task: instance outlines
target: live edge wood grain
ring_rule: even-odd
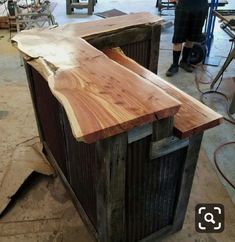
[[[49,86],[54,94],[64,106],[72,127],[74,135],[77,139],[89,143],[124,132],[134,127],[173,115],[179,110],[180,103],[167,94],[162,90],[138,75],[124,68],[110,59],[81,39],[76,42],[84,42],[84,59],[81,55],[79,58],[79,65],[75,68],[64,70],[58,70],[53,77],[49,78]],[[96,55],[89,55],[90,51]]]
[[[13,41],[17,39],[20,36],[24,36],[24,41],[28,41],[28,45],[35,45],[29,40],[36,34],[38,34],[37,42],[40,41],[40,37],[44,37],[47,36],[52,41],[56,40],[56,36],[61,36],[63,37],[68,36],[72,39],[80,37],[86,40],[90,40],[95,38],[99,36],[106,35],[106,36],[116,32],[119,32],[123,30],[137,27],[141,28],[142,27],[150,26],[154,24],[159,23],[162,21],[161,17],[151,14],[147,12],[142,12],[138,13],[134,13],[126,15],[93,21],[80,23],[73,23],[62,25],[58,27],[53,26],[53,27],[47,28],[33,29],[29,31],[24,31],[20,33],[20,34],[13,38]]]
[[[126,131],[132,128],[164,118],[175,115],[180,107],[180,102],[166,93],[160,88],[143,78],[108,58],[104,53],[96,49],[83,39],[79,38],[71,38],[69,27],[67,32],[55,31],[53,36],[43,31],[38,33],[34,30],[26,35],[24,33],[17,35],[14,39],[18,44],[18,48],[27,55],[28,63],[34,67],[48,82],[49,87],[53,94],[63,106],[66,112],[74,135],[77,140],[91,143]],[[124,26],[124,19],[118,24],[115,28],[119,25]],[[146,24],[146,19],[138,21]],[[133,14],[130,19],[133,23]]]
[[[174,131],[177,136],[181,138],[185,138],[197,133],[200,133],[205,130],[213,127],[220,124],[222,121],[222,116],[212,110],[197,100],[190,96],[185,93],[174,86],[153,73],[143,67],[131,59],[124,55],[124,53],[118,48],[114,49],[108,49],[103,51],[108,57],[149,81],[162,89],[173,97],[174,97],[182,103],[181,107],[178,113],[174,117]]]

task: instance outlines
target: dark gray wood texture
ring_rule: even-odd
[[[92,45],[98,49],[104,49],[116,47],[120,47],[128,57],[132,58],[140,64],[157,74],[158,66],[159,52],[159,48],[161,32],[161,24],[152,25],[141,27],[136,27],[129,29],[124,29],[124,30],[107,35],[91,36],[83,38],[88,41]]]
[[[34,110],[35,117],[38,130],[39,134],[40,141],[43,142],[44,139],[42,131],[42,124],[40,122],[37,106],[36,108],[36,94],[34,88],[34,84],[33,79],[34,81],[32,74],[32,70],[30,66],[25,62],[24,63],[24,67],[26,72],[27,80],[30,92],[31,97]]]
[[[153,135],[152,137],[153,141],[158,141],[162,139],[167,137],[172,136],[173,132],[173,127],[174,119],[173,117],[169,117],[169,118],[162,119],[157,122],[153,123]]]
[[[152,26],[148,26],[144,28],[136,27],[129,29],[125,29],[119,32],[115,32],[111,34],[107,35],[101,35],[93,37],[93,36],[84,37],[85,40],[98,49],[110,48],[123,46],[129,44],[143,41],[149,39],[151,39],[152,31]]]
[[[124,241],[125,227],[125,169],[127,146],[127,134],[126,133],[116,136],[97,142],[96,146],[97,150],[98,159],[97,164],[97,196],[97,227],[99,236],[99,240],[103,242],[119,242]]]
[[[150,61],[150,64],[148,69],[154,73],[157,74],[158,68],[159,50],[160,40],[159,38],[161,34],[161,26],[160,24],[156,24],[152,26],[151,41]]]
[[[190,195],[191,190],[195,171],[199,154],[203,133],[199,133],[199,134],[192,136],[189,140],[189,144],[186,158],[182,171],[181,183],[180,185],[179,196],[177,200],[177,203],[174,218],[173,227],[173,231],[171,232],[175,232],[181,229],[183,225],[183,223],[185,216]]]

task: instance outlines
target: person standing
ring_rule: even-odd
[[[200,42],[202,37],[202,29],[206,18],[208,13],[208,0],[178,0],[176,6],[175,12],[174,31],[172,42],[173,44],[173,63],[167,71],[165,76],[172,76],[178,72],[180,66],[182,68],[188,72],[193,72],[193,68],[189,62],[189,59],[193,45],[193,42]],[[180,62],[179,61],[181,54],[181,50],[182,52],[182,58]],[[183,42],[184,44],[183,51],[182,51]]]

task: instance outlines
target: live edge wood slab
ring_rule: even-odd
[[[100,36],[106,35],[110,35],[116,32],[119,32],[125,30],[131,29],[135,29],[135,27],[142,28],[146,28],[146,26],[150,26],[161,23],[162,19],[161,17],[153,15],[147,12],[143,12],[139,13],[135,13],[122,16],[115,17],[93,21],[89,22],[66,24],[62,26],[47,28],[33,29],[29,31],[24,31],[19,35],[24,36],[24,44],[26,41],[28,46],[35,46],[31,41],[32,36],[37,35],[40,41],[40,37],[44,38],[46,35],[52,41],[57,39],[52,37],[55,33],[56,36],[61,36],[65,37],[64,33],[66,32],[67,37],[75,38],[79,37],[88,40],[96,38]],[[26,47],[25,44],[21,46],[21,49],[25,47],[28,51],[30,47]],[[133,39],[137,37],[133,35]],[[43,45],[43,42],[39,43]],[[36,50],[33,51],[36,52]]]
[[[184,138],[192,136],[194,134],[202,132],[205,130],[213,127],[220,124],[222,121],[222,116],[212,110],[197,100],[177,88],[173,85],[151,72],[137,63],[133,60],[127,57],[119,48],[109,49],[104,50],[104,53],[113,60],[122,65],[126,67],[130,70],[144,78],[162,89],[167,93],[181,102],[181,106],[179,110],[174,117],[174,134],[180,138]]]
[[[27,62],[40,69],[39,71],[47,75],[46,79],[53,95],[62,103],[70,122],[74,136],[79,141],[90,143],[118,134],[135,127],[174,115],[178,110],[180,106],[180,102],[168,95],[160,88],[136,74],[121,66],[111,60],[101,52],[79,37],[74,38],[74,31],[68,30],[62,28],[45,34],[44,32],[23,32],[15,37],[13,41],[17,41],[19,49],[30,58],[35,58]],[[135,14],[130,14],[129,18],[122,17],[128,21],[126,22],[119,18],[116,24],[111,24],[109,20],[107,26],[112,26],[112,31],[129,25],[128,22],[133,23]],[[137,19],[136,25],[146,23],[146,14],[142,14],[142,18]],[[97,28],[101,27],[101,32],[107,30],[107,27],[97,24]],[[149,21],[155,20],[153,16]],[[74,30],[80,29],[78,28],[71,28]]]
[[[84,221],[99,242],[152,242],[168,234],[174,233],[182,228],[189,198],[203,133],[207,129],[218,125],[221,121],[221,116],[168,83],[156,75],[157,70],[160,35],[160,18],[146,13],[139,13],[86,23],[67,25],[53,29],[33,30],[20,33],[13,38],[24,57],[27,76],[44,153],[60,175]],[[110,48],[119,46],[133,61],[118,50]]]

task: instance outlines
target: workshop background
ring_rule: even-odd
[[[31,100],[25,73],[18,51],[11,43],[10,38],[16,34],[16,25],[12,23],[4,23],[10,27],[0,29],[0,174],[0,208],[2,212],[0,218],[0,242],[29,241],[41,241],[88,242],[93,241],[75,208],[59,177],[53,175],[53,170],[48,166],[43,167],[39,161],[42,156],[31,147],[38,145],[38,134]],[[214,164],[214,155],[217,148],[228,142],[235,141],[235,133],[234,124],[225,120],[222,124],[205,132],[203,140],[189,204],[183,229],[177,233],[167,237],[162,241],[197,241],[203,242],[212,241],[229,242],[235,241],[235,191],[224,179],[219,173]],[[165,76],[165,72],[172,62],[171,40],[174,28],[168,23],[162,31],[161,37],[158,70],[158,75],[197,99],[201,97],[200,91],[206,91],[210,89],[210,84],[222,66],[230,51],[231,45],[230,37],[220,28],[220,24],[216,18],[214,36],[209,57],[219,63],[219,66],[200,65],[194,73],[188,73],[181,71],[175,76],[170,78]],[[101,18],[95,14],[116,8],[125,13],[146,11],[159,16],[155,0],[131,0],[127,1],[121,0],[98,0],[94,8],[94,14],[88,15],[88,9],[75,9],[71,15],[66,15],[66,1],[53,1],[54,5],[52,13],[55,21],[58,25],[96,20]],[[217,234],[200,234],[195,231],[195,206],[200,203],[219,203],[225,206],[225,231]],[[215,84],[220,84],[218,90],[226,95],[229,101],[222,96],[214,94],[204,96],[204,102],[216,111],[223,115],[228,119],[232,119],[227,115],[227,105],[231,102],[235,88],[235,64],[233,60],[224,72],[222,81]],[[217,159],[222,171],[231,182],[235,185],[235,143],[222,148],[218,154]],[[174,21],[174,11],[162,9],[162,17],[166,21]],[[235,1],[230,1],[220,9],[235,9]],[[5,5],[1,3],[0,14],[6,15]],[[18,186],[23,184],[17,192],[13,189]],[[25,183],[24,177],[29,177]]]

